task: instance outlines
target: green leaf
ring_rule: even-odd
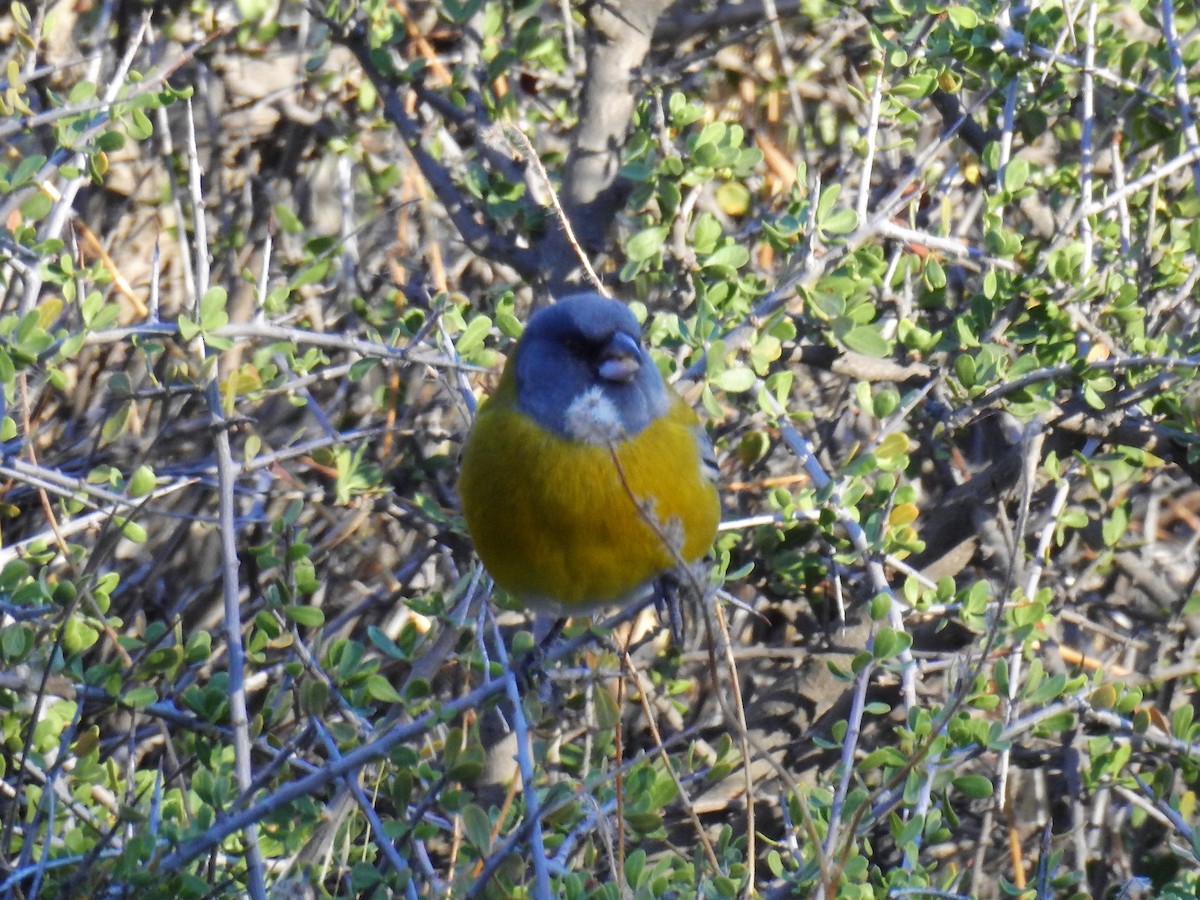
[[[676,91],[669,97],[668,108],[672,125],[677,128],[684,128],[703,117],[706,108],[701,104],[689,102],[687,98],[683,93]]]
[[[133,140],[138,141],[142,141],[152,136],[153,132],[153,126],[151,121],[142,109],[137,108],[132,111],[131,117],[126,121],[126,131]]]
[[[20,211],[23,219],[27,222],[34,222],[40,220],[49,213],[53,206],[53,202],[49,196],[39,190],[31,194],[20,206]]]
[[[99,135],[96,140],[96,146],[98,150],[106,154],[114,153],[124,147],[125,141],[125,136],[120,131],[114,130],[109,130]]]
[[[723,236],[723,230],[718,220],[709,213],[703,213],[696,218],[693,225],[691,238],[693,250],[700,256],[713,252],[717,243]]]
[[[748,263],[750,258],[749,249],[739,244],[730,243],[720,248],[706,258],[702,264],[705,269],[717,267],[727,267],[733,270],[740,269]]]
[[[973,357],[967,354],[961,354],[954,359],[954,367],[955,373],[962,386],[966,388],[970,388],[975,386],[976,378],[976,370],[975,361]]]
[[[478,780],[483,773],[486,762],[486,755],[482,746],[477,743],[468,743],[463,749],[454,756],[452,764],[448,762],[447,775],[454,780],[469,784]]]
[[[729,128],[724,122],[719,121],[715,121],[706,125],[695,139],[693,145],[693,150],[697,149],[707,144],[716,145],[722,143],[725,138]]]
[[[474,804],[468,804],[461,810],[461,818],[463,825],[465,838],[479,851],[481,856],[485,855],[491,846],[492,823],[482,808]]]
[[[876,358],[884,358],[890,355],[892,351],[892,342],[883,337],[877,325],[872,324],[854,325],[838,335],[842,343],[849,349],[862,354]]]
[[[380,702],[395,704],[402,703],[404,698],[399,694],[385,676],[378,674],[374,674],[367,679],[365,687],[368,695],[373,699]]]
[[[657,831],[662,827],[663,821],[661,814],[654,811],[627,811],[625,817],[626,822],[634,832],[645,835],[651,834]]]
[[[36,642],[35,636],[32,630],[25,625],[16,624],[0,627],[0,655],[9,663],[21,661],[31,652]]]
[[[141,497],[151,492],[156,486],[156,477],[153,469],[146,465],[141,465],[130,477],[127,488],[128,494],[133,497]]]
[[[658,254],[661,250],[669,230],[667,226],[655,226],[645,229],[632,236],[627,243],[625,248],[627,257],[631,262],[643,263],[647,261]]]
[[[99,631],[83,621],[79,616],[72,616],[66,623],[63,629],[62,645],[65,652],[71,656],[81,653],[91,647],[99,639]]]
[[[664,220],[670,220],[675,216],[682,198],[681,190],[676,180],[671,179],[661,181],[658,190],[658,203],[661,214]]]
[[[939,291],[946,287],[947,281],[945,271],[936,258],[929,257],[926,262],[922,273],[926,285],[930,290]]]
[[[994,790],[992,781],[984,775],[966,775],[953,778],[952,783],[955,789],[971,799],[986,799],[992,797]]]
[[[133,708],[138,709],[146,708],[152,704],[158,702],[159,698],[155,688],[148,686],[134,687],[120,696],[123,703]]]
[[[756,382],[757,375],[751,369],[741,366],[735,366],[719,373],[711,380],[714,385],[727,393],[743,393],[752,389]]]
[[[38,154],[31,154],[20,161],[9,179],[10,189],[14,190],[28,185],[47,161],[45,156]]]
[[[822,222],[826,216],[828,216],[833,209],[841,192],[841,185],[838,181],[828,185],[822,190],[817,206],[816,216],[818,222]]]
[[[121,516],[113,516],[113,523],[119,527],[123,536],[129,540],[138,543],[145,543],[149,537],[146,528],[139,523]]]
[[[1172,734],[1176,737],[1180,738],[1186,741],[1190,739],[1190,731],[1194,718],[1194,708],[1189,704],[1184,704],[1176,709],[1172,717]]]
[[[269,0],[237,0],[236,5],[243,21],[254,23],[260,22],[271,7]]]
[[[367,628],[368,638],[375,647],[391,658],[401,660],[409,658],[409,654],[405,651],[381,629],[377,626],[372,625]]]
[[[77,106],[86,104],[93,100],[97,94],[97,85],[91,81],[83,80],[76,83],[71,89],[68,95],[67,101],[68,105]]]
[[[185,651],[186,662],[191,665],[207,660],[211,657],[212,637],[209,631],[199,630],[192,634],[188,639]]]
[[[456,25],[465,25],[483,5],[483,0],[447,0],[443,0],[441,7],[444,13],[451,22]]]
[[[1022,158],[1018,157],[1013,159],[1005,166],[1003,179],[1004,189],[1010,193],[1015,193],[1025,186],[1030,173],[1029,163]]]
[[[193,340],[200,332],[200,327],[195,323],[185,314],[180,314],[177,321],[181,338],[186,342]]]
[[[221,328],[228,323],[228,316],[226,312],[227,292],[223,287],[217,286],[209,289],[201,300],[200,309],[200,324],[203,331],[208,332]]]
[[[877,418],[882,419],[890,415],[899,407],[901,400],[899,393],[894,389],[886,387],[878,390],[872,400],[873,415]]]
[[[466,328],[455,343],[458,353],[464,357],[481,348],[492,327],[492,320],[484,315],[478,315],[469,322]]]
[[[287,618],[301,627],[318,627],[324,624],[325,618],[323,611],[317,607],[302,605],[296,605],[285,608],[284,613]]]
[[[948,6],[945,10],[947,17],[958,27],[964,29],[972,29],[978,27],[979,23],[979,17],[975,10],[971,8],[963,6]]]
[[[852,208],[845,207],[832,212],[825,217],[819,220],[819,226],[821,230],[829,234],[839,235],[852,233],[858,226],[858,215]]]
[[[887,626],[881,626],[877,631],[873,640],[871,652],[875,660],[881,662],[891,659],[901,654],[911,646],[912,640],[907,633],[895,630]]]
[[[322,281],[328,274],[332,262],[327,259],[321,259],[310,264],[299,271],[291,282],[290,286],[292,290]]]
[[[1119,504],[1112,509],[1108,517],[1103,520],[1101,524],[1102,535],[1105,546],[1114,547],[1127,531],[1128,525],[1128,511],[1125,504]]]

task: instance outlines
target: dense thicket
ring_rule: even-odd
[[[1196,432],[1200,140],[1193,97],[1200,43],[1194,11],[1171,4],[809,3],[524,2],[140,4],[8,4],[0,16],[0,738],[0,894],[7,896],[711,896],[1193,896],[1200,866],[1196,829],[1200,477]],[[636,309],[661,368],[701,413],[721,458],[724,518],[708,600],[686,604],[683,637],[671,641],[652,608],[616,627],[576,624],[532,655],[519,609],[487,588],[456,510],[455,457],[473,412],[531,309],[593,277]]]

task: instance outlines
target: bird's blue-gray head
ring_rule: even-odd
[[[623,303],[590,292],[567,297],[533,314],[521,338],[515,356],[518,408],[543,426],[566,439],[606,446],[634,436],[667,411],[670,397],[658,371],[641,342],[640,328],[634,315]]]

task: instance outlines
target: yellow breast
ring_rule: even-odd
[[[698,422],[692,410],[674,394],[670,411],[633,438],[609,448],[568,441],[540,427],[499,394],[481,408],[463,453],[459,489],[467,524],[480,557],[497,584],[533,607],[577,611],[625,599],[653,578],[677,565],[678,559],[694,563],[710,548],[720,517],[717,489],[702,473]]]

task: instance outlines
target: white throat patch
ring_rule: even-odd
[[[581,394],[572,401],[565,414],[565,424],[568,435],[574,440],[584,443],[600,446],[606,446],[617,443],[626,437],[626,429],[616,408],[612,401],[605,397],[601,388],[593,386]]]

